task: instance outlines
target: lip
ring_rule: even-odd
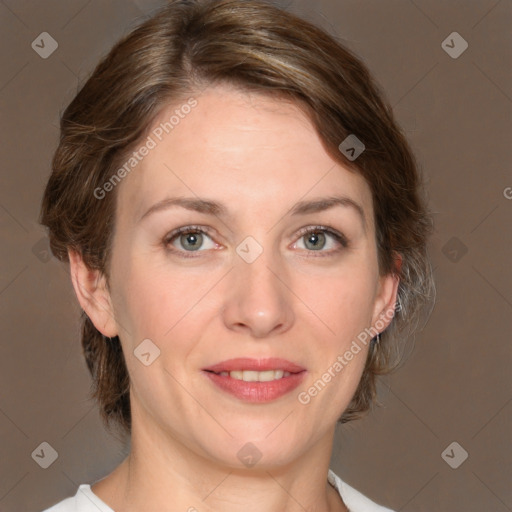
[[[240,400],[251,403],[264,403],[273,401],[289,393],[299,386],[306,374],[306,369],[285,359],[273,358],[261,359],[237,358],[224,361],[203,369],[203,374],[222,391],[230,394]],[[227,376],[218,375],[218,373],[239,370],[264,371],[279,369],[290,372],[289,376],[277,380],[266,382],[247,382]]]
[[[266,358],[262,359],[248,358],[235,358],[233,359],[229,359],[206,368],[203,370],[219,373],[225,371],[229,372],[239,370],[265,371],[270,370],[276,370],[280,369],[292,373],[297,373],[302,372],[306,369],[297,364],[293,363],[288,360],[280,358]]]

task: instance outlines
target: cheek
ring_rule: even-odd
[[[176,404],[182,404],[175,410],[184,410],[186,403],[173,377],[182,382],[187,370],[186,364],[188,354],[194,347],[195,342],[201,330],[201,326],[197,322],[197,313],[201,306],[201,297],[212,287],[211,278],[192,277],[181,272],[169,272],[152,266],[132,258],[130,264],[125,266],[118,274],[122,279],[122,284],[118,288],[117,302],[119,311],[116,316],[126,329],[127,333],[123,338],[123,348],[134,391],[149,408],[160,408],[162,399],[171,400]],[[151,340],[160,351],[158,356],[149,366],[145,366],[133,353],[145,339]],[[165,412],[171,418],[175,414],[174,410]],[[175,416],[170,423],[178,422]]]
[[[375,274],[370,266],[355,266],[323,278],[316,278],[315,284],[305,279],[302,285],[302,297],[313,313],[309,322],[308,337],[315,341],[308,360],[311,361],[311,374],[306,385],[300,389],[299,402],[313,417],[322,418],[321,421],[332,422],[336,421],[348,405],[358,386],[365,365],[370,343],[362,343],[358,337],[371,323],[375,285]]]
[[[163,347],[171,338],[174,346],[180,345],[176,335],[184,324],[188,324],[195,312],[201,308],[203,300],[218,278],[210,273],[206,276],[204,271],[194,273],[177,270],[171,271],[167,268],[161,268],[150,264],[145,260],[134,257],[129,264],[119,270],[116,300],[116,317],[122,325],[126,327],[127,336],[131,343],[136,345],[146,338],[153,339],[157,345]]]
[[[312,321],[327,334],[323,339],[332,340],[333,343],[342,343],[361,332],[365,327],[369,327],[372,316],[376,276],[370,264],[341,267],[338,272],[332,271],[325,275],[307,276],[302,276],[297,280],[296,289],[301,290],[298,294],[304,303],[305,307],[312,312]]]

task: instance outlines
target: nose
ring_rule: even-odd
[[[245,261],[237,256],[233,269],[229,274],[222,314],[224,323],[228,329],[257,338],[262,338],[276,335],[287,331],[293,324],[295,318],[292,303],[293,295],[284,282],[284,272],[278,261],[272,259],[270,252],[264,251],[252,264]]]

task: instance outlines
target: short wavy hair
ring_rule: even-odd
[[[87,266],[101,271],[108,281],[116,202],[115,190],[99,201],[93,191],[105,184],[150,128],[154,119],[167,105],[178,102],[209,85],[228,83],[245,91],[261,93],[292,101],[304,111],[314,126],[325,149],[334,160],[364,177],[372,192],[380,275],[394,274],[399,277],[398,297],[400,305],[378,344],[371,343],[361,380],[350,404],[338,420],[342,423],[358,418],[370,408],[376,397],[376,377],[398,367],[400,340],[408,339],[417,328],[418,321],[433,293],[432,273],[425,246],[433,225],[427,209],[417,162],[384,94],[361,60],[326,31],[268,2],[260,0],[172,0],[117,43],[101,61],[62,114],[60,140],[52,161],[52,170],[43,196],[40,221],[47,229],[52,252],[60,261],[68,261],[68,249],[78,252]],[[108,430],[116,426],[125,434],[131,434],[130,381],[119,338],[105,338],[82,311],[81,343],[88,368],[92,376],[91,397],[97,401],[103,421]],[[338,147],[352,133],[365,144],[365,151],[355,160],[348,159]],[[402,267],[396,267],[396,254],[402,257]]]

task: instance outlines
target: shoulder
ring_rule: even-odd
[[[109,507],[92,492],[89,484],[83,484],[79,486],[76,494],[72,497],[67,498],[47,509],[41,512],[115,512]]]
[[[377,504],[355,489],[343,481],[331,470],[329,470],[328,477],[329,482],[337,489],[344,502],[351,512],[395,512],[390,509]]]

